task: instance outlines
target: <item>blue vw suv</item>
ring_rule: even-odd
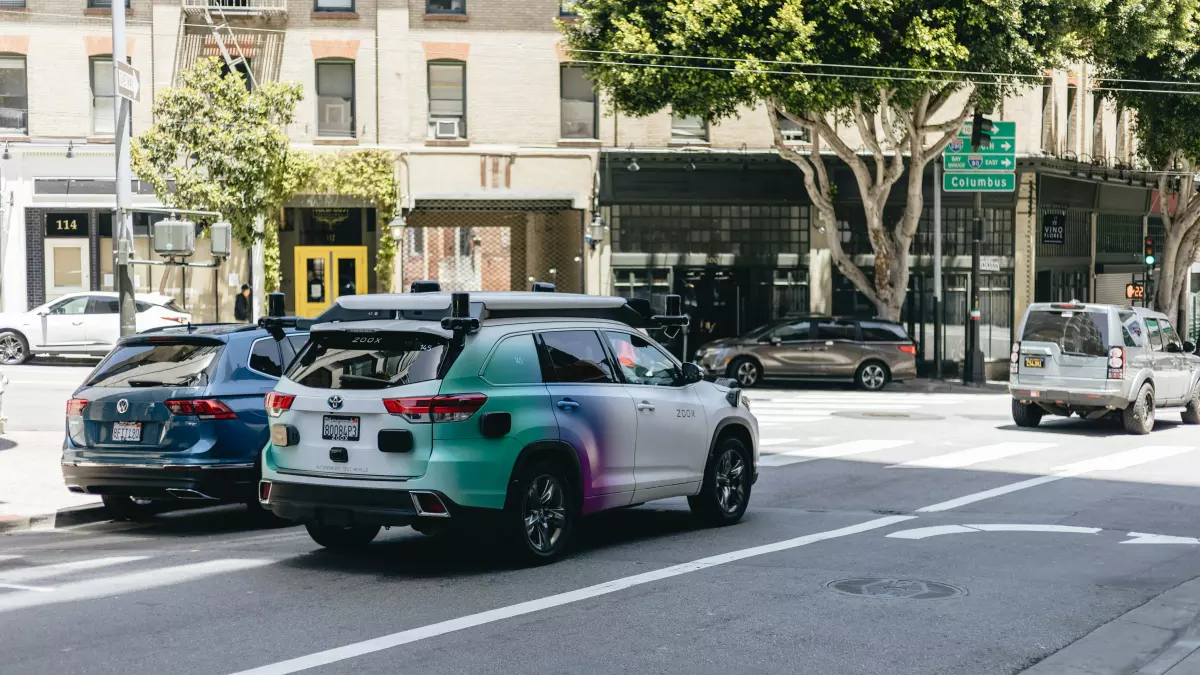
[[[306,332],[274,325],[270,330],[247,324],[215,324],[157,329],[122,338],[68,401],[62,468],[65,483],[72,492],[100,495],[111,515],[118,519],[137,519],[153,515],[167,502],[187,501],[196,505],[236,501],[260,509],[255,490],[260,477],[260,452],[270,439],[263,397],[274,388],[280,375],[309,337]]]

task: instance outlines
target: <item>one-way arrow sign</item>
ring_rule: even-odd
[[[138,70],[127,64],[116,60],[114,63],[116,75],[117,94],[121,97],[131,101],[140,101],[140,75]]]

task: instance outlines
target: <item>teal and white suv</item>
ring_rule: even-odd
[[[618,298],[537,292],[513,293],[421,293],[342,297],[314,322],[309,340],[266,401],[273,439],[264,452],[260,500],[278,516],[304,522],[315,542],[340,549],[368,544],[383,526],[411,526],[427,535],[466,524],[491,523],[528,559],[545,562],[563,555],[581,516],[661,498],[687,496],[692,510],[710,524],[733,524],[744,514],[757,473],[758,424],[734,381],[705,382],[698,366],[678,362],[643,332],[644,327],[681,325],[677,297],[670,298],[668,315],[649,317],[648,304]]]

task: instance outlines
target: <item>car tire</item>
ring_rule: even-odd
[[[364,547],[374,540],[380,530],[380,526],[337,526],[312,523],[306,523],[306,528],[311,538],[318,544],[325,548],[337,551],[350,550]]]
[[[1018,427],[1028,428],[1037,427],[1044,415],[1044,411],[1040,407],[1035,404],[1026,404],[1014,399],[1011,406],[1012,412],[1012,418]]]
[[[704,474],[700,492],[688,498],[689,507],[694,515],[708,526],[721,526],[733,524],[741,519],[748,505],[751,492],[751,475],[753,470],[750,453],[741,441],[733,437],[727,437],[719,441],[709,458]]]
[[[855,383],[860,388],[869,391],[881,391],[887,384],[890,380],[891,376],[890,372],[886,365],[878,361],[868,361],[859,366],[855,374]]]
[[[0,331],[0,365],[19,365],[28,361],[31,357],[28,342],[24,336],[15,331]]]
[[[511,551],[520,563],[534,565],[546,564],[557,560],[565,555],[569,547],[579,515],[573,485],[560,465],[549,462],[538,461],[521,468],[514,479],[505,510],[505,528]]]
[[[1144,435],[1149,433],[1153,428],[1155,420],[1155,408],[1154,391],[1151,385],[1147,383],[1142,386],[1133,402],[1122,412],[1122,423],[1127,433],[1138,435]]]
[[[129,495],[106,494],[102,496],[102,501],[108,514],[113,520],[144,521],[151,519],[159,512],[159,505],[152,500],[133,497]]]
[[[763,373],[761,365],[754,359],[747,357],[740,357],[735,359],[730,365],[727,371],[728,376],[738,382],[742,389],[746,389],[758,386],[762,379]]]
[[[1186,404],[1186,409],[1181,413],[1181,417],[1184,424],[1193,425],[1200,424],[1200,382],[1193,389],[1190,397]]]

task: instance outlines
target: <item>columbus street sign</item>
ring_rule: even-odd
[[[943,189],[948,192],[1014,192],[1016,184],[1014,173],[948,173],[943,174]]]

